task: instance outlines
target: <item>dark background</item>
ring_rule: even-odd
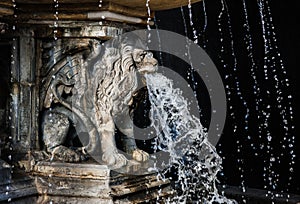
[[[276,0],[263,2],[266,9],[269,4],[271,15],[265,16],[268,22],[272,18],[276,36],[276,43],[271,37],[267,36],[272,46],[268,58],[275,57],[274,66],[268,64],[268,73],[272,76],[272,70],[277,68],[278,78],[282,80],[288,78],[291,86],[281,88],[284,106],[289,104],[288,95],[292,94],[293,120],[288,119],[288,127],[295,125],[295,131],[289,131],[286,141],[284,138],[284,130],[277,102],[278,91],[275,87],[274,79],[264,80],[263,70],[265,51],[262,24],[257,1],[246,1],[250,32],[248,33],[245,26],[245,13],[243,7],[243,1],[226,0],[227,10],[222,10],[222,0],[217,1],[205,1],[205,8],[203,2],[192,4],[192,12],[194,27],[198,36],[198,43],[209,55],[217,67],[223,79],[223,84],[232,87],[227,106],[233,106],[232,110],[228,110],[227,118],[223,134],[217,146],[217,150],[223,158],[223,171],[219,176],[220,183],[230,185],[256,188],[282,192],[300,193],[299,172],[300,143],[298,138],[299,130],[297,126],[299,119],[299,88],[297,84],[297,74],[300,45],[298,38],[299,34],[297,13],[300,7],[293,2]],[[190,24],[189,11],[186,7],[166,11],[156,12],[156,28],[163,29],[186,35],[193,40],[193,28]],[[263,101],[260,107],[264,111],[267,104],[271,104],[269,126],[267,131],[263,129],[259,137],[258,128],[263,122],[255,108],[251,70],[253,63],[248,56],[246,34],[251,36],[253,44],[253,58],[257,68],[256,72],[257,82],[261,88],[259,97]],[[208,127],[210,119],[210,106],[207,93],[202,83],[197,87],[199,102],[201,108],[201,120],[204,126]],[[172,68],[183,75],[190,70],[187,64],[173,57],[164,54],[161,62],[164,66]],[[236,81],[239,81],[242,95],[250,111],[247,130],[245,130],[245,117],[246,109],[236,90]],[[294,161],[293,170],[290,169],[291,149],[295,152],[296,157]],[[287,140],[295,134],[295,145],[289,149],[288,145],[292,143]],[[279,59],[282,59],[288,76],[283,75]],[[267,138],[268,130],[273,139],[267,148]],[[204,7],[207,15],[207,25],[206,30],[203,29],[205,20]],[[271,155],[276,158],[271,167],[269,162]],[[232,56],[231,47],[232,41],[235,57]],[[233,70],[235,58],[237,63],[235,71]],[[273,178],[271,182],[264,180],[269,177]],[[184,22],[187,26],[187,32],[185,31]],[[233,131],[235,124],[238,130]],[[226,74],[231,77],[225,79]],[[223,45],[224,51],[220,52]],[[266,94],[268,89],[271,94]],[[293,179],[289,182],[290,175]],[[250,135],[252,139],[246,139]],[[274,43],[278,45],[277,50]],[[281,56],[277,57],[279,52]],[[234,114],[234,118],[230,114]],[[200,81],[202,80],[195,76]]]

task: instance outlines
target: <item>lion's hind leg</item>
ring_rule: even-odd
[[[67,162],[77,162],[87,159],[81,153],[64,146],[63,144],[64,144],[67,138],[70,125],[70,122],[68,117],[64,114],[59,112],[47,110],[44,114],[43,122],[42,127],[43,140],[46,148],[46,151],[51,154],[51,159],[56,159]]]

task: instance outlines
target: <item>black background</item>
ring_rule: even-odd
[[[194,27],[197,33],[200,46],[204,48],[217,67],[224,81],[224,85],[228,84],[234,87],[235,82],[234,78],[225,80],[225,75],[235,75],[240,83],[241,91],[250,108],[249,127],[248,133],[245,129],[245,108],[236,93],[230,96],[231,100],[227,102],[228,106],[232,105],[236,119],[231,118],[229,109],[223,134],[217,146],[217,150],[223,158],[223,172],[219,175],[220,183],[230,185],[241,186],[243,180],[245,186],[282,192],[290,192],[299,194],[300,190],[299,176],[300,166],[299,158],[300,154],[299,131],[297,124],[299,120],[299,88],[297,84],[297,74],[300,45],[298,38],[300,33],[298,29],[298,13],[300,7],[290,0],[286,1],[275,0],[267,2],[270,7],[277,40],[278,50],[274,50],[273,54],[281,53],[281,57],[276,57],[277,60],[282,59],[287,71],[287,77],[279,76],[290,80],[290,87],[282,89],[285,100],[290,93],[293,97],[292,101],[294,112],[294,119],[289,121],[290,125],[295,125],[295,131],[289,132],[289,137],[295,134],[295,145],[292,149],[297,153],[293,173],[289,168],[290,156],[289,149],[283,149],[283,129],[277,107],[271,108],[271,117],[268,128],[273,138],[271,145],[273,154],[280,157],[280,161],[277,160],[272,168],[279,176],[275,189],[263,179],[263,168],[268,166],[268,162],[263,161],[268,160],[270,155],[266,153],[266,147],[255,151],[259,154],[255,156],[251,143],[258,147],[262,144],[266,144],[266,132],[262,132],[262,138],[258,138],[258,129],[259,123],[254,106],[250,71],[251,65],[246,47],[245,36],[247,32],[244,26],[245,18],[242,1],[226,0],[228,10],[219,18],[222,7],[221,0],[216,1],[205,1],[205,8],[207,16],[207,29],[203,32],[204,20],[204,10],[203,2],[192,4],[192,12]],[[276,105],[276,90],[271,80],[264,80],[263,74],[264,56],[264,47],[262,31],[262,24],[257,1],[246,1],[251,36],[253,44],[253,56],[258,68],[257,79],[262,91],[271,90],[270,97],[263,94],[259,96],[267,103]],[[164,11],[156,12],[156,28],[163,29],[186,35],[191,39],[193,38],[192,28],[189,17],[189,11],[187,7],[183,7],[183,14],[181,8]],[[210,108],[205,91],[200,83],[198,87],[199,103],[202,108],[201,119],[204,126],[208,126],[210,118]],[[172,57],[163,55],[163,65],[174,69],[183,75],[189,69],[187,65]],[[231,40],[232,38],[237,62],[237,71],[233,73],[234,59],[231,54]],[[237,143],[239,139],[241,152],[237,153]],[[288,186],[288,176],[292,176],[291,186]],[[238,127],[237,131],[233,133],[233,127],[236,123]],[[183,15],[187,26],[187,33],[185,32]],[[226,52],[220,52],[222,44]],[[247,135],[251,135],[251,141],[247,140]],[[281,67],[277,62],[276,66],[280,71]],[[224,70],[224,63],[230,68]],[[230,27],[234,38],[230,37]],[[244,174],[238,169],[243,168]],[[220,38],[225,39],[221,44]],[[245,177],[240,179],[242,173]],[[238,162],[239,158],[243,162]],[[226,15],[229,14],[230,20]],[[221,28],[221,32],[217,29]]]

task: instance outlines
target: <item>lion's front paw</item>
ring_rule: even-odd
[[[118,168],[122,167],[126,165],[128,161],[126,157],[123,155],[116,152],[107,152],[102,155],[102,159],[104,163],[105,162],[108,165],[113,167],[114,168]]]
[[[141,162],[147,161],[149,158],[149,154],[146,152],[142,150],[138,149],[137,149],[133,151],[132,156],[134,160]]]
[[[54,148],[53,149],[53,150],[49,152],[52,154],[52,158],[55,158],[62,161],[69,162],[78,162],[83,161],[87,159],[84,155],[76,151],[64,146],[61,145]]]

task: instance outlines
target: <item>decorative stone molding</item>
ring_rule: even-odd
[[[14,14],[14,10],[12,1],[10,0],[1,0],[0,5],[0,17],[3,16],[12,15]]]

